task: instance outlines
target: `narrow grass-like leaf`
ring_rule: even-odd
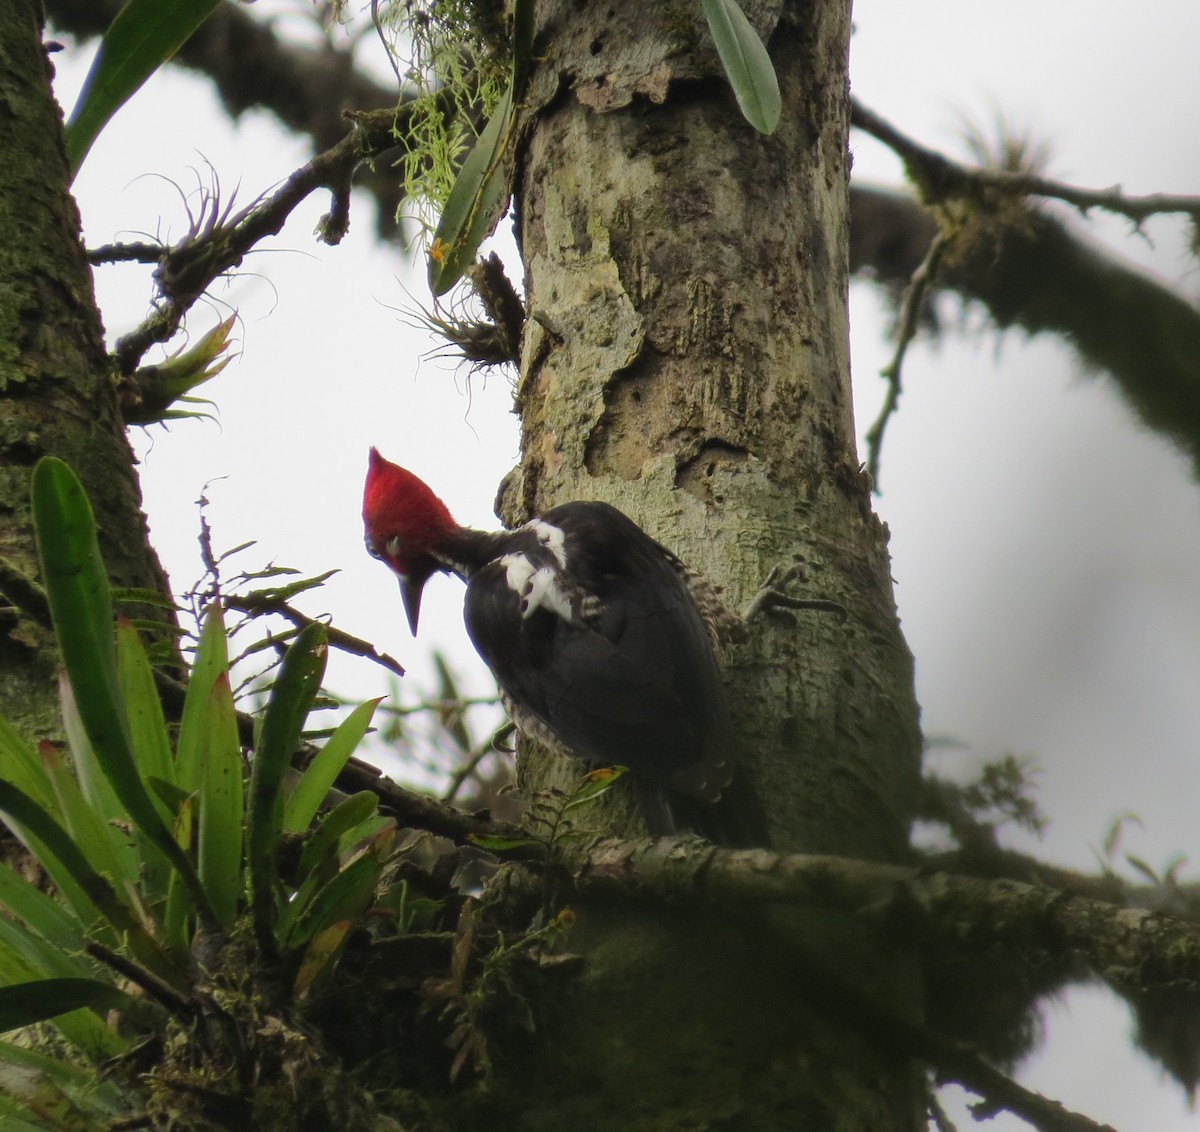
[[[6,981],[25,982],[36,977],[94,977],[96,972],[91,961],[79,953],[66,953],[33,932],[19,921],[0,915],[0,944],[19,956],[29,965],[31,973],[28,977],[11,978]]]
[[[269,955],[275,945],[276,899],[278,883],[278,849],[283,820],[282,779],[297,748],[304,723],[319,689],[327,658],[327,631],[324,625],[315,622],[302,629],[283,660],[268,702],[252,765],[246,846],[254,927],[259,946]]]
[[[366,733],[376,709],[384,696],[359,704],[339,726],[303,773],[285,804],[283,828],[291,832],[303,832],[308,828],[337,777]]]
[[[68,465],[54,457],[44,457],[34,469],[32,499],[41,566],[59,645],[84,726],[100,766],[131,819],[169,859],[191,891],[199,912],[210,924],[214,917],[196,873],[163,821],[138,772],[120,694],[110,593],[98,546],[92,512],[82,485]]]
[[[777,127],[781,113],[781,99],[776,75],[767,50],[735,0],[700,0],[722,64],[744,117],[760,134],[771,135]]]
[[[43,979],[26,983],[0,987],[0,1032],[27,1026],[85,1007],[99,1010],[120,1009],[128,1005],[129,997],[109,983],[94,979],[78,977]]]
[[[154,71],[167,62],[222,0],[129,0],[105,33],[66,129],[68,154],[72,176],[76,173],[98,134],[111,117]]]
[[[88,899],[115,930],[125,936],[128,947],[145,964],[162,977],[170,979],[177,977],[177,973],[134,913],[122,899],[107,878],[99,873],[63,827],[26,795],[10,783],[0,781],[0,813],[12,828],[30,833],[44,848],[45,854],[39,856],[39,861],[56,884],[64,874],[87,895]]]
[[[120,879],[137,879],[136,851],[129,837],[117,839],[116,830],[130,826],[129,815],[118,800],[96,757],[76,705],[70,683],[65,674],[60,674],[59,686],[62,721],[71,757],[72,769],[64,772],[73,779],[71,784],[79,803],[91,810],[90,822],[99,822],[104,828],[106,838],[122,856]],[[91,830],[86,836],[78,830],[79,818],[66,806],[61,757],[54,745],[44,742],[39,745],[39,755],[54,786],[61,810],[63,822],[79,844],[91,845]],[[108,862],[100,868],[116,881],[119,873],[108,868]]]
[[[337,852],[338,846],[344,834],[370,818],[377,812],[378,797],[370,791],[361,791],[347,798],[326,815],[302,850],[298,867],[298,874],[303,877],[317,870],[325,860]]]
[[[312,991],[318,988],[335,963],[355,922],[352,918],[337,921],[316,934],[306,949],[293,983],[293,993],[299,999],[304,999]]]
[[[159,783],[174,787],[174,761],[160,698],[150,663],[138,632],[126,618],[118,617],[117,638],[118,674],[136,760],[143,780],[149,785],[151,797],[167,826],[173,825],[177,804],[164,801]],[[141,867],[142,887],[148,904],[156,904],[166,897],[172,873],[170,864],[150,838],[137,829],[134,835]]]
[[[239,911],[239,900],[244,889],[242,863],[244,796],[243,769],[235,708],[227,672],[217,677],[210,694],[202,770],[198,852],[200,875],[221,926],[230,929]]]
[[[510,84],[462,165],[443,209],[429,254],[429,283],[434,296],[438,297],[450,290],[473,261],[481,243],[491,231],[502,214],[507,198],[507,181],[505,158],[512,135],[515,115],[513,89]]]
[[[40,744],[40,753],[52,782],[63,818],[62,826],[75,844],[86,848],[87,860],[93,869],[108,879],[124,904],[132,909],[136,908],[138,899],[137,888],[138,873],[136,856],[127,836],[103,817],[82,794],[79,784],[59,751],[49,741]]]
[[[58,818],[57,806],[43,766],[34,749],[4,718],[0,715],[0,777],[14,784],[45,809]]]
[[[318,893],[340,869],[339,847],[343,837],[349,830],[357,828],[377,813],[378,797],[368,791],[362,791],[345,799],[324,816],[302,850],[296,871],[300,881],[298,889],[282,910],[277,927],[277,938],[286,941],[295,923]]]
[[[306,944],[318,933],[337,920],[356,919],[369,907],[384,865],[383,857],[392,844],[391,830],[379,835],[377,842],[370,850],[353,860],[325,885],[315,896],[301,915],[295,920],[286,942],[289,948],[297,948]]]
[[[192,794],[199,789],[205,740],[205,720],[212,688],[219,676],[227,671],[229,667],[226,630],[221,605],[214,601],[207,608],[197,650],[189,677],[177,744],[175,781],[185,793]]]
[[[89,1009],[79,1009],[65,1014],[55,1019],[53,1024],[63,1037],[87,1057],[97,1061],[117,1055],[128,1046],[128,1041],[108,1027],[103,1019]],[[0,985],[25,984],[45,977],[46,972],[35,965],[27,955],[14,950],[7,944],[0,944]]]
[[[8,913],[44,939],[63,954],[80,952],[84,945],[83,926],[77,917],[70,914],[63,905],[8,867],[0,867],[0,904]]]
[[[160,696],[146,652],[138,632],[126,618],[118,618],[117,635],[118,673],[137,762],[144,779],[156,777],[168,782],[174,782],[174,762]],[[164,818],[169,818],[169,811],[165,806],[162,811]]]
[[[83,899],[82,905],[72,902],[81,920],[87,924],[101,914],[111,921],[104,909],[111,904],[118,905],[115,915],[124,924],[129,915],[109,883],[95,871],[56,818],[49,813],[13,784],[0,780],[0,817],[34,854],[53,882],[63,890],[78,893]]]
[[[172,956],[181,957],[187,954],[195,910],[186,887],[175,872],[171,877],[164,919],[164,931],[167,950]],[[186,852],[191,849],[194,835],[195,801],[194,796],[187,796],[180,802],[174,827],[176,840]]]

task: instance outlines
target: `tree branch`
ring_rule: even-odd
[[[1145,990],[1187,982],[1200,983],[1200,926],[1159,912],[1127,908],[1029,883],[928,872],[912,867],[826,856],[720,849],[694,839],[665,838],[630,841],[604,840],[564,850],[582,891],[661,899],[686,897],[743,906],[812,904],[857,913],[870,909],[897,914],[910,934],[927,940],[944,933],[961,943],[968,938],[985,939],[996,946],[1026,947],[1032,937],[1046,950],[1077,957],[1099,978],[1123,990]]]
[[[116,356],[121,373],[131,374],[148,348],[173,336],[187,311],[216,278],[240,264],[245,255],[263,238],[279,233],[291,212],[312,192],[325,187],[332,192],[332,205],[321,225],[322,238],[332,245],[340,241],[348,227],[350,178],[360,163],[391,147],[395,116],[391,109],[352,114],[353,128],[336,144],[291,174],[279,189],[231,217],[221,213],[219,199],[208,202],[196,227],[179,245],[164,249],[154,276],[165,299],[151,316],[117,343]]]
[[[1033,212],[991,246],[942,264],[937,284],[983,303],[1000,327],[1020,326],[1031,334],[1052,332],[1068,340],[1089,366],[1110,372],[1144,423],[1175,441],[1187,452],[1200,475],[1200,313],[1157,282],[1084,243],[1055,219]],[[342,108],[394,106],[397,94],[355,68],[348,52],[289,45],[238,5],[221,6],[182,49],[175,62],[211,77],[233,117],[252,107],[270,111],[287,128],[310,135],[317,150],[333,145],[344,131]],[[930,214],[908,196],[855,183],[851,190],[851,270],[886,285],[904,286],[923,259],[937,228]],[[58,30],[81,38],[101,34],[122,5],[122,0],[46,0],[47,13]],[[379,160],[380,175],[360,167],[358,176],[377,201],[384,235],[395,233],[393,219],[401,198],[395,178]],[[1134,213],[1172,203],[1186,205],[1196,197],[1132,197]],[[1017,186],[1002,176],[990,180],[1011,193]],[[1076,197],[1077,208],[1101,205]],[[915,144],[914,155],[931,152]]]
[[[1190,457],[1195,474],[1200,475],[1200,312],[1168,288],[1080,240],[1062,222],[1042,211],[1024,213],[1019,226],[1007,226],[989,241],[961,241],[955,255],[943,258],[936,285],[983,304],[1000,329],[1018,326],[1030,334],[1051,333],[1065,338],[1089,369],[1107,371],[1143,423],[1178,444]],[[932,215],[908,195],[885,189],[858,186],[851,192],[851,272],[900,291],[921,263],[938,229]]]
[[[1104,190],[1095,190],[1063,184],[1028,171],[966,167],[916,142],[857,100],[851,99],[851,124],[881,141],[902,158],[911,177],[928,203],[939,203],[954,198],[983,198],[989,193],[998,193],[1014,198],[1033,196],[1062,200],[1086,214],[1091,208],[1099,208],[1127,217],[1139,226],[1146,219],[1156,214],[1183,213],[1200,222],[1200,197],[1164,194],[1127,196],[1117,187]]]

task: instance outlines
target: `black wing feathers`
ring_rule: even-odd
[[[533,566],[560,571],[554,551],[529,530],[517,531],[499,558],[474,574],[468,586],[465,621],[473,641],[505,692],[539,717],[578,755],[599,762],[623,763],[642,776],[708,802],[716,801],[732,774],[730,730],[719,675],[705,626],[672,557],[615,508],[601,503],[570,503],[549,511],[541,521],[562,531],[566,568],[555,575],[562,588],[573,595],[570,620],[545,603],[522,616],[520,595],[510,585],[505,555],[523,555]]]

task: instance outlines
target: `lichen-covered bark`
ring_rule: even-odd
[[[57,733],[56,659],[50,634],[27,610],[20,577],[36,578],[37,568],[29,510],[29,479],[33,465],[43,455],[54,454],[68,461],[81,476],[97,512],[102,550],[111,575],[119,585],[165,590],[164,578],[148,545],[131,451],[125,439],[80,235],[79,217],[69,191],[60,112],[50,93],[50,64],[42,46],[39,0],[12,0],[0,22],[0,260],[0,711],[23,733],[34,738]]]
[[[775,59],[785,103],[778,133],[761,138],[740,118],[696,5],[547,1],[538,5],[538,65],[526,106],[530,119],[518,176],[518,217],[530,313],[518,393],[523,423],[522,465],[501,500],[509,522],[569,498],[606,499],[622,508],[742,608],[775,563],[806,562],[802,593],[841,601],[849,618],[803,612],[758,624],[726,665],[741,758],[764,797],[776,847],[892,860],[904,856],[920,751],[910,658],[896,622],[883,527],[873,515],[853,443],[846,306],[848,2],[746,4]],[[714,924],[701,917],[655,918],[586,903],[570,939],[588,959],[552,1050],[518,1074],[525,1093],[554,1092],[531,1102],[530,1128],[912,1128],[922,1121],[914,1074],[807,1007],[785,950],[776,953],[770,921]],[[852,925],[826,916],[810,935],[845,976],[887,988],[897,1002],[912,1001],[913,987],[902,958],[878,956]],[[532,751],[520,771],[527,792],[564,784],[579,772]],[[637,824],[618,799],[610,807],[618,828]]]

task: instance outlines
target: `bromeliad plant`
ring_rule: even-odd
[[[218,602],[207,609],[174,745],[140,635],[128,621],[114,622],[112,598],[98,548],[92,511],[80,482],[64,462],[46,457],[33,472],[33,507],[45,586],[63,661],[62,703],[68,754],[47,741],[34,748],[0,717],[0,817],[38,862],[54,887],[51,895],[10,867],[0,866],[0,1032],[48,1023],[74,1052],[70,1061],[44,1056],[13,1041],[0,1041],[0,1122],[5,1127],[98,1129],[135,1099],[113,1078],[97,1085],[94,1072],[78,1066],[109,1061],[165,1030],[169,1017],[188,1020],[219,1008],[203,997],[214,959],[228,943],[264,974],[284,1013],[328,980],[349,934],[372,904],[393,847],[394,821],[379,814],[375,795],[360,792],[319,816],[330,787],[369,726],[378,699],[361,705],[347,717],[292,785],[286,780],[324,672],[327,647],[325,626],[312,624],[297,636],[282,664],[256,735],[247,771],[230,682],[225,626]]]

